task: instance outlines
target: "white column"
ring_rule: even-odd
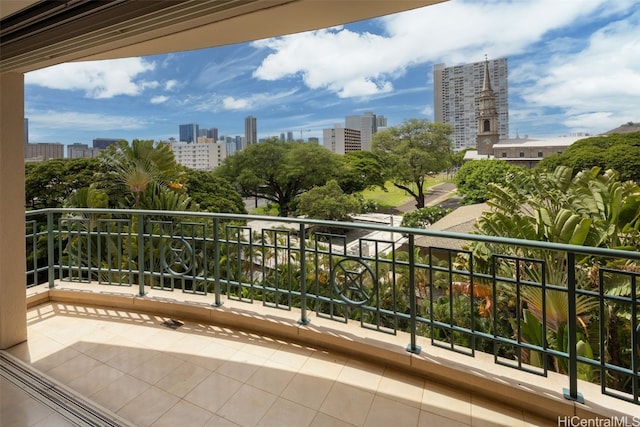
[[[22,73],[0,73],[0,349],[4,349],[27,339],[26,314],[26,284],[25,273],[26,265],[25,224],[24,135],[24,78]]]

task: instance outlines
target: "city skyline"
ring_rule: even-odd
[[[244,135],[244,117],[255,116],[258,121],[258,140],[292,131],[296,136],[304,130],[304,137],[322,137],[322,129],[344,122],[346,116],[372,111],[385,116],[392,127],[411,117],[433,119],[433,65],[441,62],[449,66],[502,57],[509,59],[509,81],[510,133],[540,137],[582,132],[596,134],[640,118],[640,58],[639,52],[640,12],[633,1],[591,1],[580,2],[530,1],[447,2],[417,10],[333,28],[224,47],[110,61],[65,64],[29,73],[25,77],[25,117],[29,118],[30,142],[89,143],[96,138],[178,139],[179,124],[197,123],[204,128],[217,128],[220,135]]]

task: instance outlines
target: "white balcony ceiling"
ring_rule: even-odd
[[[63,62],[141,56],[219,46],[328,27],[399,12],[438,3],[443,0],[175,0],[118,0],[98,1],[90,0],[44,1],[22,0],[1,0],[0,9],[0,70],[26,72]]]

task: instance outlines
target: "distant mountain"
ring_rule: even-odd
[[[618,134],[636,132],[640,131],[640,122],[628,122],[614,129],[613,129],[603,133],[606,134]]]

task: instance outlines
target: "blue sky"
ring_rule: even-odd
[[[244,135],[244,118],[250,114],[258,118],[258,137],[278,136],[281,132],[292,131],[296,137],[322,136],[322,129],[344,121],[344,116],[371,111],[386,116],[391,127],[409,118],[433,118],[432,65],[443,62],[448,66],[502,57],[508,57],[509,72],[510,133],[544,138],[578,132],[598,134],[630,121],[640,122],[640,2],[636,0],[497,0],[451,1],[437,5],[333,28],[253,42],[201,50],[116,60],[62,64],[26,74],[25,115],[30,120],[30,142],[89,143],[96,137],[164,140],[178,136],[178,124],[197,122],[201,128],[218,127],[220,135]]]

